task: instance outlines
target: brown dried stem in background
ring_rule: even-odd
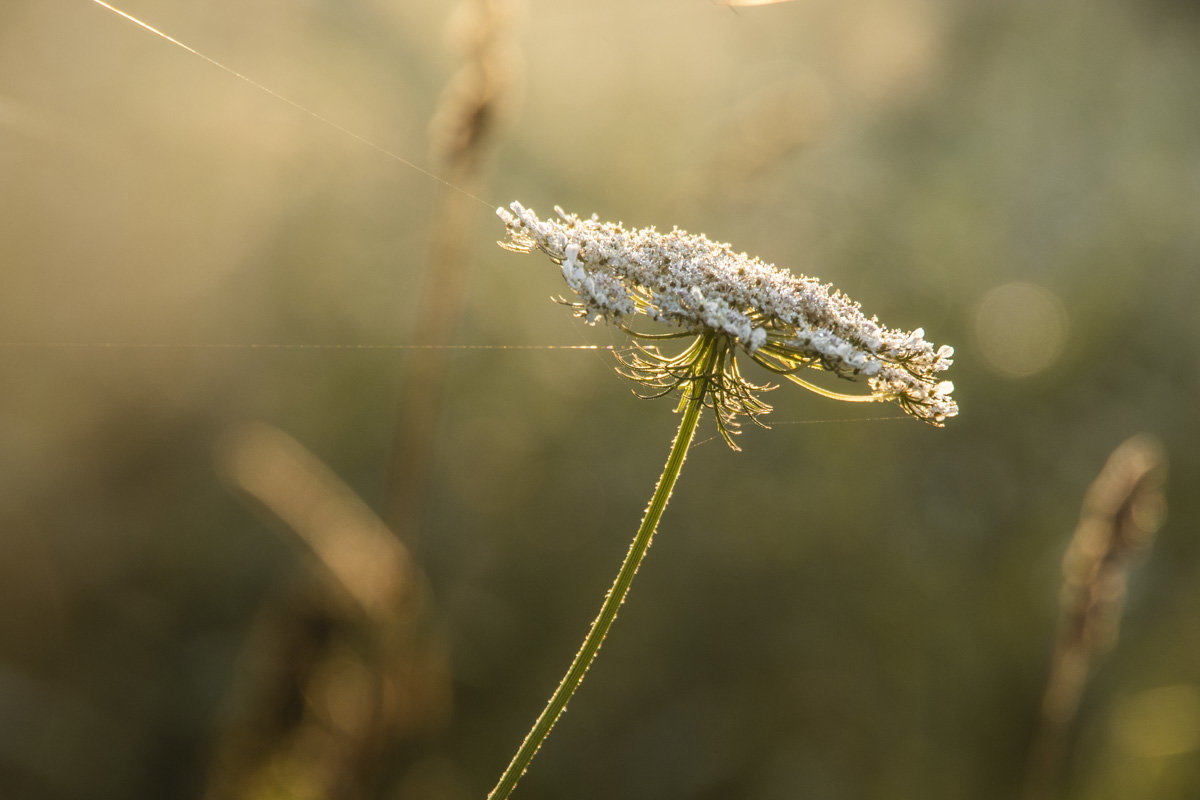
[[[223,450],[223,469],[234,484],[279,517],[311,551],[325,579],[311,582],[264,614],[246,653],[253,663],[242,679],[237,721],[221,739],[206,799],[289,796],[351,800],[375,794],[394,746],[437,731],[449,716],[451,702],[446,647],[430,624],[429,594],[409,552],[417,532],[432,457],[446,371],[444,344],[450,344],[463,300],[468,254],[464,246],[487,136],[493,128],[516,69],[501,36],[511,15],[504,0],[472,0],[461,5],[454,25],[466,62],[446,89],[431,125],[434,149],[445,181],[433,218],[430,254],[401,408],[394,441],[389,528],[325,466],[284,433],[261,425],[231,433]]]
[[[219,467],[232,484],[278,517],[315,557],[310,581],[270,605],[252,631],[232,703],[232,721],[219,740],[206,796],[208,800],[266,797],[354,799],[372,796],[393,748],[441,729],[449,715],[450,693],[446,648],[429,621],[428,592],[406,549],[361,500],[319,460],[281,430],[255,424],[228,433],[221,449]]]
[[[447,373],[447,352],[442,346],[452,343],[465,295],[468,261],[466,230],[477,211],[474,206],[486,141],[502,114],[520,72],[519,62],[508,42],[508,30],[515,16],[509,0],[468,0],[457,7],[451,26],[453,36],[466,61],[446,86],[430,126],[433,153],[443,167],[444,183],[433,219],[429,259],[412,342],[418,346],[410,351],[392,453],[389,519],[393,529],[405,541],[415,545],[433,458],[439,412]]]
[[[1147,435],[1138,435],[1117,447],[1085,495],[1079,522],[1064,558],[1060,625],[1043,698],[1040,717],[1031,748],[1025,793],[1026,800],[1053,797],[1062,771],[1069,727],[1077,712],[1092,662],[1116,644],[1128,576],[1137,554],[1148,548],[1165,515],[1164,487],[1167,461],[1159,442]]]

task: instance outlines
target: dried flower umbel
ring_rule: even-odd
[[[896,401],[908,414],[938,426],[957,413],[950,384],[934,377],[950,366],[953,352],[948,346],[934,350],[920,329],[909,333],[887,329],[862,314],[857,304],[815,279],[798,277],[703,237],[677,230],[664,234],[652,228],[631,230],[593,218],[586,221],[557,209],[559,220],[544,221],[516,202],[498,212],[510,233],[504,248],[523,253],[540,250],[558,264],[579,301],[567,303],[591,324],[604,319],[629,332],[636,341],[634,354],[622,357],[618,371],[648,388],[650,397],[679,392],[681,419],[664,470],[617,576],[572,663],[487,799],[507,799],[584,677],[607,634],[648,549],[681,470],[704,408],[714,408],[720,431],[731,448],[740,415],[754,420],[772,409],[758,395],[771,387],[753,384],[741,376],[737,361],[739,351],[771,372],[826,396],[853,401]],[[870,394],[844,395],[811,385],[797,374],[812,367],[850,379],[865,378]],[[627,323],[638,314],[676,329],[652,334],[632,330]],[[646,341],[693,338],[680,354],[671,357]]]
[[[618,224],[582,218],[556,208],[559,219],[543,220],[515,201],[509,209],[497,209],[511,240],[501,245],[516,252],[542,251],[561,267],[565,280],[579,300],[568,304],[591,324],[603,319],[619,326],[640,341],[697,336],[693,345],[677,356],[665,356],[654,344],[637,344],[635,354],[622,359],[621,373],[649,387],[652,397],[670,393],[693,379],[691,366],[700,355],[705,333],[714,336],[719,350],[712,375],[703,376],[708,384],[706,406],[716,409],[719,428],[728,443],[742,415],[761,425],[757,417],[772,410],[758,395],[773,386],[753,384],[741,376],[735,356],[739,351],[769,371],[827,397],[860,402],[896,401],[909,415],[938,426],[958,412],[950,383],[936,377],[952,364],[953,348],[945,346],[935,349],[919,328],[911,332],[885,328],[874,318],[865,317],[858,304],[817,279],[794,275],[715,241],[677,229],[665,234],[651,228],[629,230]],[[849,395],[818,388],[798,375],[805,369],[825,370],[850,380],[865,379],[869,394]],[[630,329],[629,319],[638,315],[679,328],[677,332],[650,334]]]

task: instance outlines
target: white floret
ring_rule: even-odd
[[[593,217],[584,220],[555,206],[559,219],[544,221],[518,203],[497,212],[509,230],[512,250],[540,249],[561,265],[564,280],[579,299],[578,310],[591,323],[638,314],[688,330],[720,332],[752,355],[771,342],[770,355],[784,365],[798,364],[828,369],[844,377],[866,376],[874,393],[902,401],[909,412],[935,422],[957,413],[950,382],[933,383],[932,374],[947,369],[953,362],[954,348],[945,345],[935,350],[920,327],[909,332],[886,328],[862,313],[859,305],[831,287],[810,277],[798,276],[711,240],[676,229],[664,234],[653,228],[631,229]]]

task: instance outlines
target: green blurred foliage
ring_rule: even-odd
[[[776,263],[830,280],[891,326],[918,327],[959,352],[952,375],[963,414],[943,431],[786,389],[774,394],[773,431],[747,430],[738,455],[711,439],[693,451],[656,543],[599,662],[520,788],[518,798],[1009,798],[1020,784],[1055,624],[1059,565],[1085,489],[1115,445],[1140,430],[1161,436],[1170,455],[1169,520],[1133,578],[1119,645],[1099,665],[1078,718],[1063,797],[1193,799],[1200,791],[1200,725],[1147,692],[1200,686],[1200,510],[1188,487],[1200,482],[1200,269],[1200,15],[1182,2],[814,0],[733,11],[707,0],[529,3],[517,28],[525,90],[492,147],[484,199],[704,232]],[[406,382],[404,350],[223,348],[204,345],[411,343],[438,183],[87,2],[8,1],[0,12],[0,643],[0,794],[14,798],[200,797],[219,731],[239,713],[230,698],[257,614],[314,566],[295,538],[225,485],[212,455],[229,426],[248,419],[274,424],[307,445],[376,509],[386,507],[389,443]],[[573,653],[633,533],[674,431],[669,403],[634,400],[603,353],[486,349],[453,353],[418,555],[451,646],[455,706],[447,727],[413,752],[398,752],[379,797],[483,797]],[[456,60],[443,35],[449,8],[397,1],[261,2],[136,4],[129,12],[410,161],[429,166],[427,126]],[[497,220],[483,204],[467,237],[476,253],[458,341],[482,345],[621,344],[613,330],[585,328],[547,298],[565,291],[551,264],[499,251]],[[1006,343],[982,340],[977,314],[988,291],[1015,282],[1035,284],[1062,307],[1062,346],[1039,373],[1016,378],[989,357]]]

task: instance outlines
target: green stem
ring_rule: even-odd
[[[711,372],[719,354],[716,338],[709,336],[703,342],[693,366],[695,380],[685,390],[682,418],[663,471],[636,535],[598,614],[568,670],[494,788],[486,800],[507,800],[541,745],[563,712],[598,652],[627,594],[635,574],[650,545],[657,527],[680,473],[700,418],[704,399],[709,388],[707,377]]]

